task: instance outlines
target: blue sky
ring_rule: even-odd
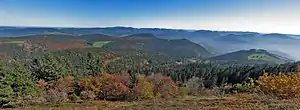
[[[205,29],[214,30],[237,31],[252,31],[269,33],[276,32],[281,33],[300,34],[300,0],[0,0],[0,25],[13,26],[28,26],[73,27],[96,27],[119,26],[146,27],[168,28],[185,29]]]

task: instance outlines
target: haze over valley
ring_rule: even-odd
[[[282,55],[287,58],[294,60],[300,60],[300,52],[296,51],[300,46],[300,40],[297,35],[282,34],[274,33],[267,34],[252,32],[239,32],[221,31],[199,30],[170,29],[150,28],[143,28],[121,27],[95,28],[60,28],[38,27],[1,27],[0,33],[0,37],[16,37],[29,35],[50,34],[68,34],[76,36],[80,35],[91,34],[103,34],[111,36],[120,37],[141,33],[146,33],[155,35],[157,37],[165,39],[187,39],[191,41],[199,44],[215,55],[219,55],[240,50],[257,49],[264,49],[277,54]]]

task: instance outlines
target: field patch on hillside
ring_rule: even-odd
[[[264,54],[252,54],[248,56],[248,60],[261,60],[275,62],[280,62],[280,60],[274,57]]]
[[[2,40],[1,39],[0,44],[15,44],[19,46],[21,46],[25,43],[24,42],[23,40]]]
[[[91,45],[94,47],[101,47],[108,43],[113,42],[111,41],[98,41],[96,42],[95,42]]]
[[[0,46],[5,47],[4,45],[15,45],[19,47],[22,47],[24,43],[24,41],[22,40],[0,40]]]
[[[11,44],[23,44],[25,42],[22,40],[15,40],[7,41],[9,40],[5,41],[0,41],[0,44],[8,44],[6,43]]]

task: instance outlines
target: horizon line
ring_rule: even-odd
[[[235,30],[225,30],[209,29],[196,29],[180,28],[173,28],[157,27],[142,27],[126,26],[119,25],[113,26],[47,26],[31,25],[24,26],[10,25],[0,25],[0,27],[15,27],[32,28],[83,28],[87,29],[98,28],[117,28],[115,27],[127,28],[144,29],[158,29],[175,30],[192,31],[204,31],[221,32],[236,32],[247,33],[251,33],[268,34],[279,34],[292,35],[296,36],[300,35],[300,33],[295,34],[293,33],[285,33],[269,32],[265,32],[251,31]]]

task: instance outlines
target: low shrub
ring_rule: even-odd
[[[184,97],[188,95],[190,91],[187,87],[179,87],[178,93],[179,92],[178,94],[180,94],[178,95]]]
[[[195,77],[191,77],[193,78],[189,79],[185,85],[189,90],[189,95],[199,95],[199,94],[204,88],[204,82],[201,78]]]
[[[90,76],[90,77],[82,79],[82,80],[78,82],[78,85],[81,91],[89,91],[94,92],[95,95],[100,93],[102,84],[103,77],[99,76],[93,76],[95,77]]]
[[[159,97],[164,98],[176,97],[176,96],[178,93],[178,87],[176,83],[169,77],[164,76],[160,74],[153,74],[155,75],[148,76],[147,79],[154,87],[154,95]]]
[[[52,103],[58,103],[65,102],[69,101],[68,96],[68,94],[64,92],[61,92],[55,89],[51,89],[44,91],[44,94],[43,95],[46,101]]]
[[[252,92],[256,92],[256,87],[254,83],[254,80],[251,78],[247,79],[249,80],[242,82],[244,83],[240,83],[233,85],[233,91],[241,93],[242,92],[251,93]]]
[[[300,98],[300,72],[295,72],[297,73],[291,73],[275,75],[268,75],[268,73],[263,74],[263,76],[260,76],[256,83],[258,83],[260,88],[264,93],[268,95],[275,96],[281,99]]]
[[[137,78],[137,82],[136,86],[134,86],[133,90],[138,100],[139,99],[150,99],[154,98],[153,89],[153,85],[146,80],[144,76],[140,76]]]
[[[56,90],[60,92],[63,92],[67,94],[73,94],[75,89],[74,82],[74,78],[71,76],[68,76],[58,79],[58,81],[56,81],[52,87]]]
[[[122,77],[119,75],[103,74],[102,76],[98,76],[90,77],[79,82],[78,84],[82,91],[91,91],[95,93],[96,97],[96,98],[100,99],[111,100],[126,100],[126,99],[130,93],[130,91],[128,87],[127,87],[125,83],[127,83],[126,78]]]
[[[72,76],[67,76],[59,79],[54,83],[50,85],[46,88],[45,87],[44,93],[43,95],[47,102],[53,103],[57,103],[70,101],[70,99],[74,99],[72,97],[74,94],[75,87],[74,85],[74,81]],[[41,80],[40,79],[38,86],[39,84],[42,88],[42,85],[47,84]]]

